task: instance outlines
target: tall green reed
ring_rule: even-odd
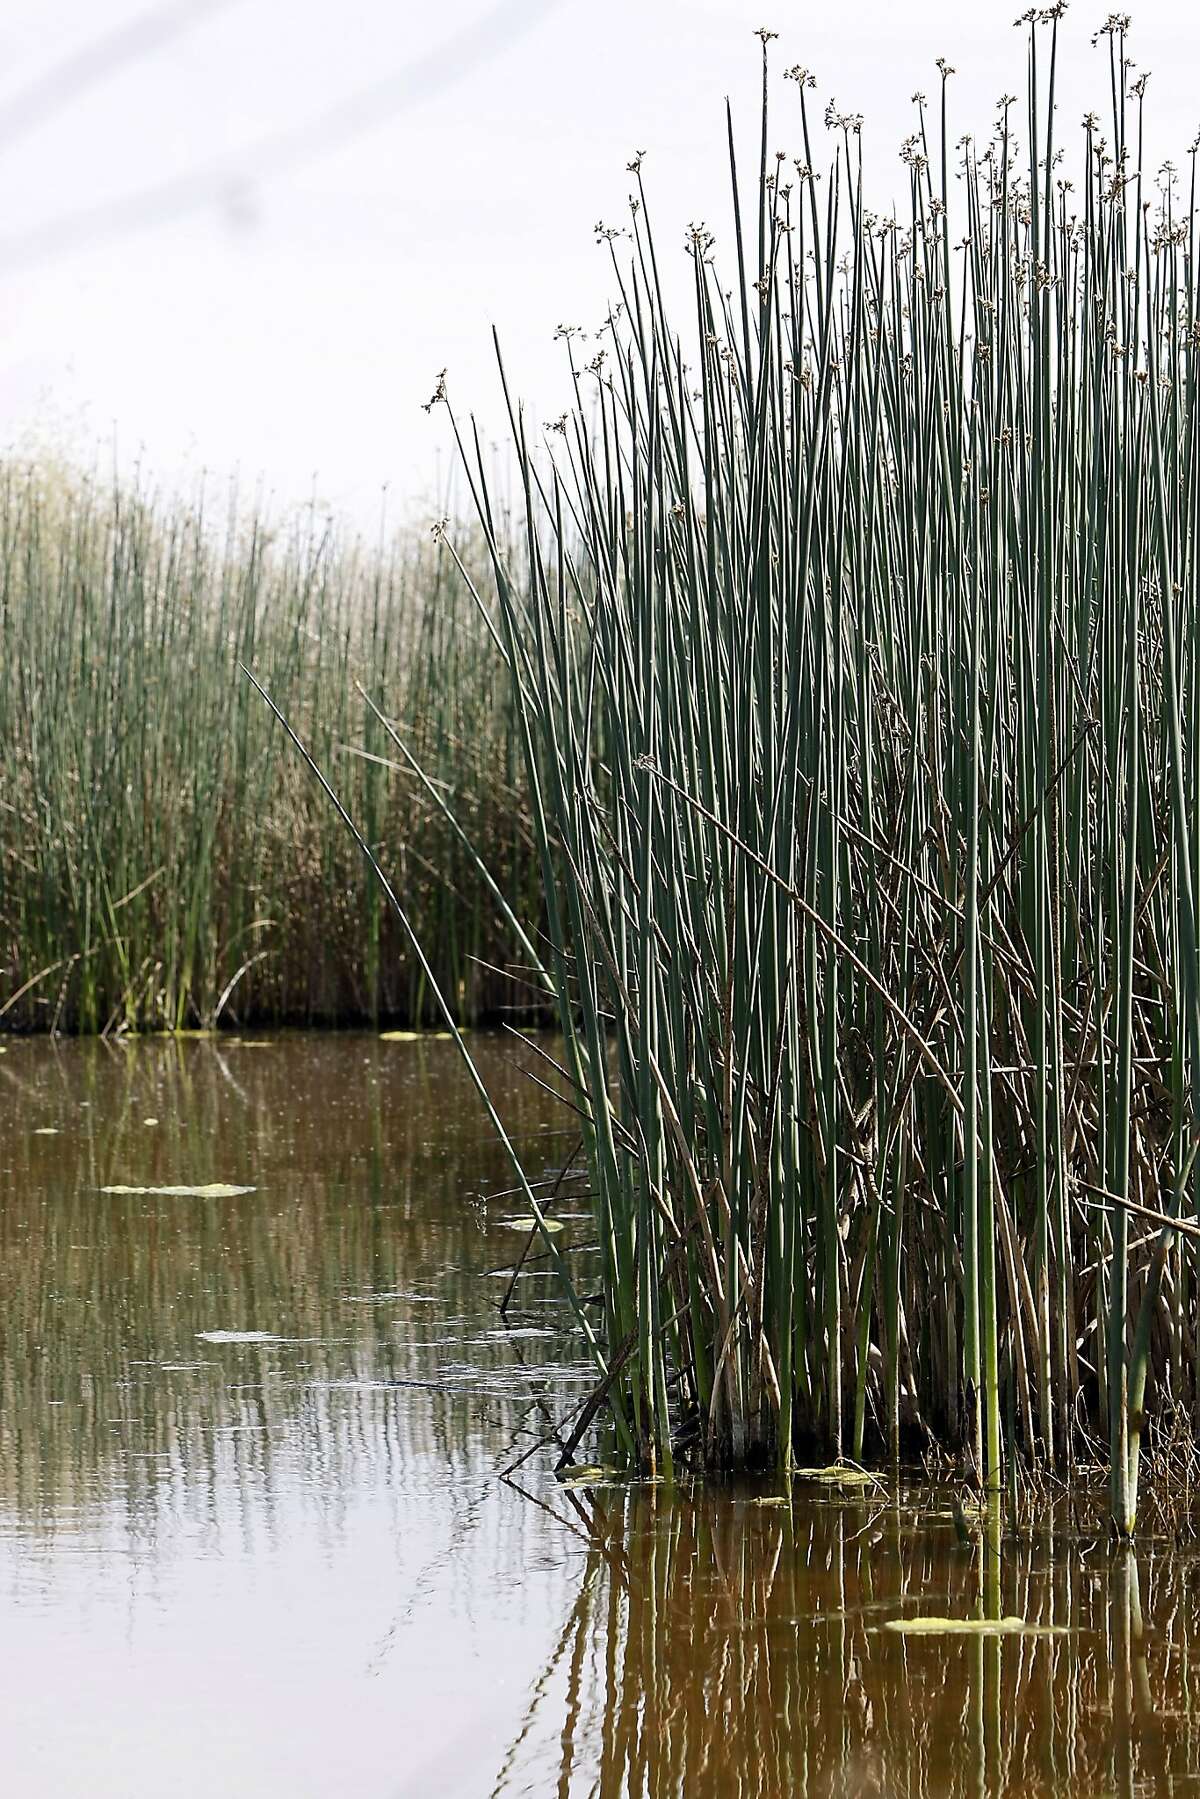
[[[792,67],[786,120],[800,153],[776,153],[767,31],[756,194],[746,202],[729,124],[733,268],[718,269],[711,232],[691,226],[692,322],[672,325],[638,157],[626,228],[603,230],[619,298],[594,354],[566,333],[576,402],[543,445],[505,388],[525,510],[519,561],[504,540],[478,433],[454,423],[493,568],[497,621],[543,872],[550,971],[591,1157],[613,1405],[646,1465],[666,1467],[686,1444],[711,1466],[790,1458],[812,1442],[835,1456],[959,1444],[982,1482],[999,1488],[1006,1459],[1066,1471],[1107,1440],[1116,1527],[1132,1531],[1146,1394],[1193,1435],[1199,1402],[1193,1241],[1170,1222],[1198,1215],[1192,1160],[1197,1118],[1198,566],[1196,171],[1143,172],[1144,79],[1129,85],[1124,18],[1107,21],[1112,123],[1086,118],[1066,176],[1054,118],[1062,6],[1026,15],[1027,106],[1006,97],[986,140],[951,140],[947,64],[903,151],[908,193],[901,217],[873,214],[865,194],[860,118],[824,110],[829,151],[818,150],[810,73]]]
[[[194,1028],[222,1019],[344,1022],[430,1016],[424,977],[341,830],[315,795],[237,667],[254,667],[340,778],[371,843],[401,866],[431,960],[461,1019],[524,1000],[524,991],[488,968],[510,955],[509,931],[447,818],[445,800],[487,852],[490,868],[524,913],[536,915],[537,870],[515,772],[512,713],[483,622],[446,546],[426,532],[403,533],[370,549],[340,536],[314,508],[277,528],[258,512],[161,502],[134,488],[7,465],[0,480],[0,1028]]]

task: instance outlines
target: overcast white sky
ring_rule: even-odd
[[[592,225],[623,220],[629,155],[641,148],[661,245],[683,265],[683,226],[702,217],[724,242],[728,206],[721,104],[731,94],[752,164],[760,23],[778,30],[777,68],[801,61],[818,74],[818,99],[865,113],[870,200],[882,210],[904,191],[896,149],[913,124],[912,91],[937,89],[936,55],[954,63],[954,128],[985,134],[999,93],[1023,90],[1023,37],[1011,27],[1017,3],[857,0],[819,7],[780,0],[255,0],[7,0],[0,28],[0,446],[51,446],[90,459],[115,441],[123,466],[137,461],[167,485],[189,484],[201,469],[262,481],[281,505],[312,493],[369,526],[386,482],[392,515],[431,499],[446,457],[445,422],[419,409],[445,365],[456,404],[502,424],[489,329],[498,326],[513,381],[545,418],[564,400],[556,323],[600,324],[612,292]],[[1200,8],[1177,0],[1141,0],[1129,52],[1152,75],[1153,149],[1182,165],[1200,122]],[[1089,43],[1104,11],[1076,2],[1062,26],[1065,69],[1059,121],[1071,153],[1085,105],[1106,106],[1107,59]],[[797,149],[792,87],[781,83],[771,147]]]

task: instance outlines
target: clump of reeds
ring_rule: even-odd
[[[1197,983],[1195,898],[1200,852],[1200,437],[1195,171],[1143,169],[1144,78],[1129,84],[1124,17],[1106,22],[1112,120],[1066,133],[1053,110],[1062,6],[1027,15],[1027,102],[1003,99],[988,138],[952,140],[946,66],[903,151],[909,198],[900,218],[870,211],[857,118],[826,110],[821,140],[806,69],[788,69],[787,127],[799,154],[776,153],[766,31],[756,198],[743,203],[730,128],[733,246],[719,273],[712,233],[690,229],[694,314],[683,332],[669,321],[638,158],[628,226],[608,238],[620,300],[594,358],[567,334],[578,401],[544,449],[512,410],[526,508],[521,568],[500,540],[479,440],[460,439],[493,559],[499,623],[546,885],[547,955],[588,1138],[602,1255],[605,1389],[622,1437],[643,1463],[664,1467],[688,1443],[710,1467],[789,1457],[802,1442],[835,1457],[937,1441],[961,1445],[981,1480],[998,1484],[1005,1456],[1060,1470],[1107,1439],[1116,1525],[1132,1530],[1146,1396],[1195,1420],[1199,1403],[1195,1243],[1163,1221],[1196,1218]]]
[[[522,1001],[526,991],[488,968],[511,953],[494,904],[444,812],[448,799],[522,909],[536,907],[537,866],[528,837],[511,708],[482,619],[443,543],[422,529],[369,548],[339,535],[314,508],[279,529],[254,510],[209,519],[210,507],[157,500],[132,488],[8,465],[0,480],[0,1028],[173,1029],[225,1021],[360,1022],[383,1016],[418,1022],[430,1014],[425,978],[350,844],[238,670],[243,662],[266,681],[338,774],[371,842],[404,870],[405,886],[440,980],[464,1019]],[[398,727],[399,749],[372,704]]]

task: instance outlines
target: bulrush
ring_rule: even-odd
[[[1115,1527],[1132,1531],[1144,1411],[1195,1420],[1198,1400],[1195,1242],[1170,1221],[1196,1218],[1197,1024],[1196,880],[1200,878],[1196,170],[1151,177],[1143,160],[1144,80],[1131,84],[1122,17],[1099,34],[1113,114],[1061,140],[1054,102],[1062,7],[1025,16],[1026,103],[1005,96],[984,139],[951,138],[946,62],[903,150],[908,199],[900,218],[869,210],[859,116],[813,106],[808,69],[793,68],[779,128],[765,31],[757,196],[746,204],[729,127],[733,233],[719,248],[705,225],[688,232],[694,309],[683,331],[669,321],[639,154],[626,232],[603,232],[621,302],[601,334],[605,361],[565,333],[578,402],[544,445],[511,406],[525,508],[519,564],[501,540],[478,436],[457,427],[493,566],[496,612],[545,886],[546,950],[587,1141],[603,1266],[604,1395],[644,1466],[667,1468],[684,1441],[707,1468],[790,1460],[802,1445],[836,1459],[954,1445],[978,1482],[998,1488],[1005,1463],[1064,1471],[1108,1445]]]

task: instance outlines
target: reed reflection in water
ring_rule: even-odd
[[[537,1455],[507,1485],[495,1476],[590,1384],[564,1309],[537,1263],[520,1280],[510,1329],[495,1306],[522,1235],[511,1228],[510,1181],[450,1043],[285,1035],[265,1042],[4,1043],[0,1068],[0,1659],[6,1694],[6,1787],[30,1799],[86,1789],[90,1799],[477,1799],[486,1794],[626,1799],[773,1799],[779,1796],[1200,1792],[1200,1744],[1190,1692],[1200,1606],[1200,1557],[1148,1528],[1132,1555],[1109,1550],[1097,1507],[1083,1501],[964,1549],[942,1493],[796,1486],[790,1509],[770,1488],[559,1487]],[[559,1164],[576,1141],[560,1108],[513,1069],[508,1046],[476,1041],[489,1083],[538,1174]],[[1060,1634],[980,1637],[901,1636],[883,1627],[900,1618],[1018,1616]],[[103,1193],[104,1186],[252,1185],[229,1199]],[[576,1192],[560,1240],[586,1270],[591,1230]]]
[[[1157,1543],[1117,1551],[1085,1527],[1104,1502],[1070,1519],[1063,1506],[1013,1534],[994,1517],[972,1547],[959,1542],[950,1510],[927,1490],[877,1497],[829,1498],[799,1485],[791,1508],[770,1495],[696,1490],[671,1496],[661,1487],[565,1494],[559,1500],[588,1543],[583,1575],[492,1791],[638,1799],[782,1799],[786,1796],[1081,1795],[1200,1791],[1200,1730],[1190,1687],[1198,1648],[1200,1560],[1192,1550]],[[919,1617],[1026,1621],[1037,1634],[907,1634],[893,1624]]]
[[[524,1238],[507,1224],[514,1202],[477,1197],[512,1185],[450,1042],[286,1035],[261,1042],[135,1040],[124,1045],[0,1040],[0,1662],[6,1683],[5,1788],[28,1799],[76,1791],[138,1799],[334,1799],[485,1792],[546,1630],[569,1590],[568,1534],[494,1478],[545,1419],[575,1405],[588,1380],[549,1282],[535,1265],[519,1284],[511,1329],[501,1327],[493,1269],[511,1263]],[[563,1110],[512,1068],[513,1049],[487,1038],[478,1047],[490,1083],[537,1170],[564,1155]],[[227,1199],[102,1192],[103,1187],[219,1183],[255,1188]],[[586,1243],[586,1225],[567,1223],[563,1243]]]

